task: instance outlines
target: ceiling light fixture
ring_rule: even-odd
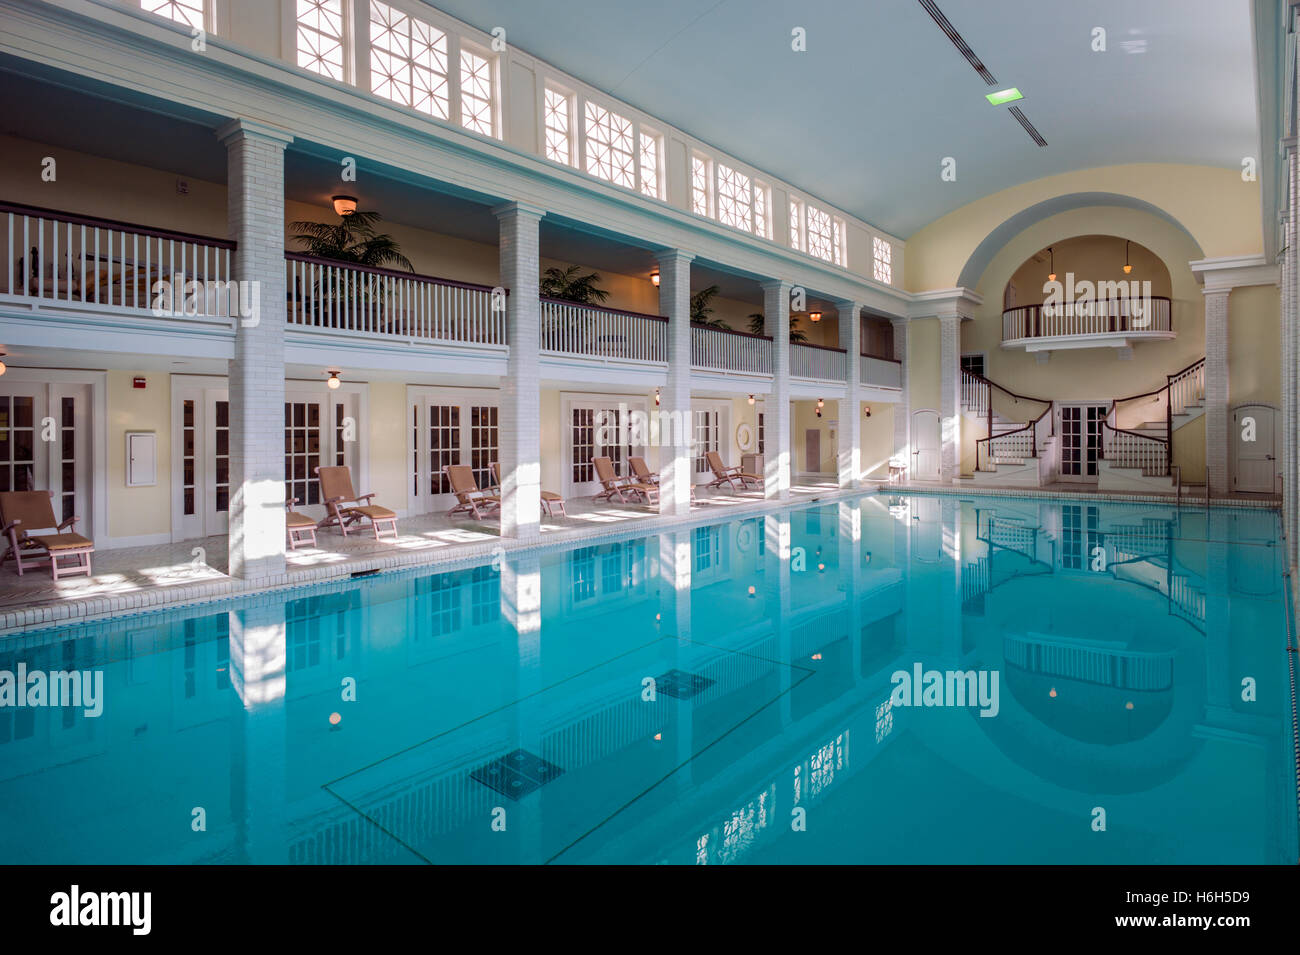
[[[660,286],[660,272],[657,268],[651,271],[650,279],[653,285],[657,287]]]
[[[752,406],[755,404],[756,399],[754,394],[748,394],[748,404]]]
[[[1023,99],[1023,96],[1018,89],[1013,87],[992,93],[986,94],[986,98],[991,105],[997,106]]]
[[[327,385],[330,390],[336,390],[340,387],[341,383],[339,376],[339,372],[331,370],[327,379]]]
[[[344,195],[334,195],[332,199],[334,210],[341,217],[349,215],[355,212],[357,207],[357,201],[355,197]]]
[[[6,365],[2,359],[5,357],[5,353],[0,352],[0,376],[4,375],[7,369]]]
[[[819,311],[814,311],[809,313],[809,318],[812,323],[816,323],[820,322],[823,314]]]

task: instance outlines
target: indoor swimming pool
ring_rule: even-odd
[[[0,639],[0,674],[26,675],[24,704],[0,706],[0,863],[1293,863],[1297,856],[1297,803],[1279,517],[1265,508],[1190,508],[1039,498],[877,495],[511,557],[444,572],[406,571]],[[82,705],[48,706],[59,672],[82,678]],[[33,699],[30,680],[45,680],[44,700]]]

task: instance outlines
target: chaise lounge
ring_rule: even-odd
[[[293,510],[293,505],[300,503],[298,497],[286,501],[286,529],[288,548],[295,550],[302,546],[317,546],[316,536],[317,522],[305,514]]]
[[[653,505],[658,503],[659,489],[657,485],[639,482],[634,478],[623,478],[618,476],[609,457],[603,456],[592,459],[598,481],[601,483],[603,490],[595,496],[597,500],[611,500],[616,496],[620,502],[626,502],[625,494],[631,494],[634,499],[641,498],[644,503]]]
[[[470,513],[475,520],[481,520],[495,511],[499,511],[501,502],[500,496],[478,487],[472,469],[468,464],[444,465],[443,470],[451,491],[456,497],[457,503],[447,512],[449,516],[459,513]],[[495,465],[491,473],[495,480]]]
[[[349,468],[345,466],[326,466],[315,468],[320,484],[320,491],[328,513],[326,518],[318,523],[318,529],[337,524],[346,538],[349,525],[365,520],[369,522],[376,540],[381,540],[381,534],[390,534],[394,539],[398,536],[396,526],[397,514],[386,507],[370,504],[375,494],[358,495],[354,489]]]
[[[562,515],[567,518],[566,502],[562,496],[554,491],[540,490],[541,505],[548,516],[554,516],[553,508],[558,507]],[[493,489],[499,496],[501,491],[501,483],[497,462],[491,462],[490,471],[494,484]]]
[[[728,466],[724,465],[719,453],[715,451],[707,451],[706,456],[707,463],[714,475],[714,480],[708,484],[708,488],[717,488],[725,484],[734,489],[738,486],[743,490],[751,486],[762,488],[764,480],[762,476],[742,471],[741,466]]]
[[[60,523],[55,517],[52,505],[53,491],[0,491],[0,527],[8,545],[0,559],[0,567],[12,556],[16,561],[18,575],[22,576],[26,568],[49,561],[53,580],[70,576],[91,575],[91,555],[95,549],[92,541],[74,532],[65,533],[65,528],[74,528],[79,518],[74,516]],[[52,534],[31,534],[44,529],[54,529]],[[64,560],[76,560],[71,566],[59,564]]]

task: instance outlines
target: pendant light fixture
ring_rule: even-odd
[[[1123,272],[1129,275],[1132,271],[1132,266],[1130,263],[1129,251],[1130,241],[1126,239],[1125,263],[1123,267]]]
[[[1054,253],[1052,247],[1049,247],[1049,269],[1048,282],[1055,282],[1057,279],[1057,275],[1054,268]]]

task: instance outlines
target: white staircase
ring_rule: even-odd
[[[977,465],[970,479],[977,484],[1036,487],[1049,482],[1053,476],[1051,465],[1055,460],[1056,438],[1052,432],[1052,401],[1017,395],[986,379],[963,371],[962,376],[962,411],[968,425],[984,435],[977,443]],[[999,400],[1024,409],[1026,416],[1037,416],[1028,421],[1012,420],[990,406],[994,391],[1000,392]]]
[[[1176,485],[1172,461],[1176,431],[1205,413],[1204,358],[1168,378],[1165,386],[1157,391],[1115,400],[1103,426],[1103,457],[1098,462],[1099,475],[1098,486],[1101,490],[1174,492]],[[1148,420],[1124,427],[1116,426],[1122,416],[1137,414],[1144,416],[1154,411],[1165,411],[1165,420]]]

